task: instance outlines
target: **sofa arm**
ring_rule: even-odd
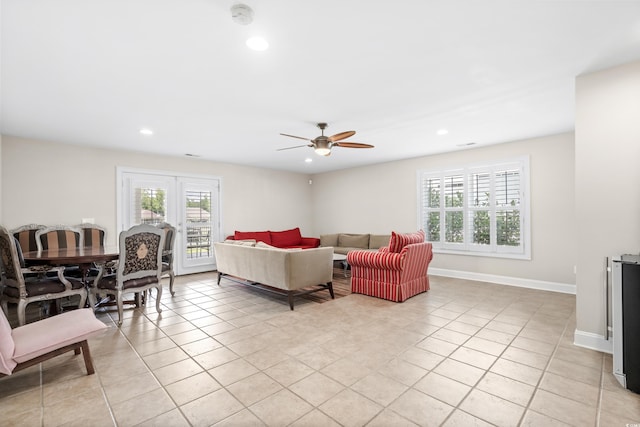
[[[315,248],[320,246],[320,240],[319,238],[311,237],[301,237],[300,244],[302,246],[310,246],[314,248]]]
[[[352,266],[390,270],[401,270],[403,267],[404,254],[384,252],[377,252],[356,250],[354,251],[350,251],[347,255],[347,263]]]

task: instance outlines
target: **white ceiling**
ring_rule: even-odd
[[[317,1],[243,0],[255,11],[254,22],[244,27],[231,20],[231,0],[2,0],[1,129],[3,134],[59,142],[179,155],[190,153],[212,160],[307,173],[316,173],[461,149],[465,143],[493,144],[572,130],[574,119],[574,80],[577,75],[640,59],[640,1],[562,1],[408,0],[391,2],[328,0]],[[282,132],[312,138],[321,134],[314,123],[329,122],[328,135],[348,130],[358,131],[349,141],[373,144],[375,149],[334,148],[331,157],[319,157],[309,148],[275,151],[305,142],[278,135]],[[268,51],[256,52],[245,47],[247,37],[261,34],[270,44]],[[155,135],[144,137],[137,132],[144,127],[151,128]],[[445,137],[435,134],[442,127],[450,131]]]

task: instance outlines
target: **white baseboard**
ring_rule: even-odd
[[[513,277],[470,272],[437,268],[429,268],[428,273],[434,275],[471,280],[481,281],[526,288],[550,291],[569,294],[576,294],[576,286],[573,284],[569,284],[543,281]]]
[[[606,340],[604,336],[588,332],[582,331],[576,329],[574,333],[574,344],[578,346],[611,354],[613,353],[613,345],[611,339]]]

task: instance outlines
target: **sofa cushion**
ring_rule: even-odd
[[[299,244],[301,245],[296,245],[287,247],[287,249],[311,249],[319,247],[316,245],[311,245]]]
[[[391,235],[377,235],[371,234],[370,237],[369,244],[369,248],[372,249],[378,249],[381,247],[389,246]]]
[[[293,252],[302,250],[302,248],[296,247],[291,247],[283,248],[270,245],[267,244],[263,242],[257,242],[255,246],[257,248],[269,249],[273,250],[284,251],[288,251]]]
[[[249,240],[251,239],[264,242],[268,244],[272,244],[271,237],[271,233],[268,231],[244,232],[236,231],[235,230],[234,237],[235,240]]]
[[[323,247],[333,247],[338,246],[338,238],[339,234],[328,234],[324,235],[320,235],[320,246]]]
[[[255,244],[255,247],[259,248],[274,249],[280,249],[276,247],[265,243],[261,241],[260,241]]]
[[[343,247],[347,247],[367,249],[369,248],[369,234],[340,234],[338,237],[338,246]]]
[[[423,243],[425,240],[425,235],[423,230],[419,230],[418,232],[412,233],[403,234],[392,232],[391,238],[389,244],[389,252],[398,253],[408,244]]]
[[[294,229],[279,231],[271,231],[271,245],[278,247],[283,248],[299,245],[302,238],[301,233],[299,228],[294,228]]]
[[[224,243],[231,244],[246,246],[256,246],[256,240],[252,239],[242,240],[228,239],[224,241]]]

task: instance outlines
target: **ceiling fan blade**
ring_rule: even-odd
[[[278,149],[275,151],[282,151],[287,150],[304,147],[313,147],[313,145],[312,144],[309,144],[305,145],[301,145],[297,146],[289,147]]]
[[[357,132],[353,131],[345,131],[347,132],[342,132],[329,137],[328,139],[333,142],[336,142],[347,138],[352,136]]]
[[[280,133],[280,135],[290,137],[304,140],[309,141],[313,141],[313,140],[308,138],[296,136],[288,134]]]
[[[350,142],[337,142],[339,143],[334,143],[333,146],[348,148],[374,148],[374,146],[369,144],[358,143]]]

